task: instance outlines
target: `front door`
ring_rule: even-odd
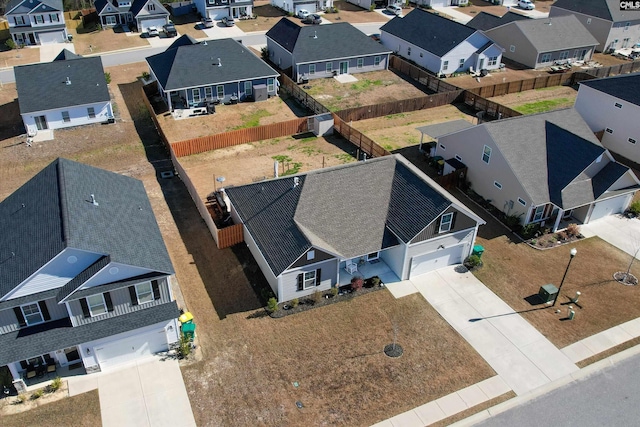
[[[46,116],[42,115],[44,116],[37,116],[33,119],[35,119],[36,125],[38,130],[44,130],[48,129],[48,125],[47,123]]]
[[[70,347],[65,349],[60,353],[56,353],[59,362],[61,366],[65,366],[76,362],[80,360],[80,356],[77,347],[73,346],[75,347]]]
[[[29,36],[29,40],[31,45],[37,44],[36,43],[35,38],[33,33],[31,33],[27,36]]]
[[[348,74],[348,61],[344,61],[339,63],[339,74]]]
[[[579,55],[579,60],[584,60],[587,52],[586,48],[585,50],[584,48],[581,52],[580,57]]]
[[[484,67],[484,58],[481,58],[479,64],[478,70],[482,70]]]

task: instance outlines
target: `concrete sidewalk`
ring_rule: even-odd
[[[468,23],[473,17],[457,10],[457,7],[451,6],[444,6],[446,7],[438,6],[433,6],[433,10],[437,11],[438,13],[446,15],[450,17],[456,22],[463,24]]]
[[[640,220],[633,218],[627,218],[622,215],[609,215],[589,223],[580,225],[580,231],[586,237],[597,236],[608,243],[620,249],[630,255],[637,257],[640,246]]]

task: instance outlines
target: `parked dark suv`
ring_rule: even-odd
[[[310,14],[301,21],[302,23],[307,24],[315,24],[313,25],[321,24],[322,20],[321,16],[317,14]]]
[[[163,26],[163,30],[164,32],[167,37],[173,37],[177,36],[177,31],[174,25],[172,24],[167,24]]]

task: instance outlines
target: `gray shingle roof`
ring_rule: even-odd
[[[620,11],[620,0],[558,0],[553,5],[553,7],[560,8],[611,21],[617,22],[635,20],[639,18],[633,16],[638,12],[632,11]]]
[[[47,10],[54,10],[63,11],[63,0],[10,0],[7,4],[5,8],[6,13],[26,13],[30,11],[36,7],[42,4],[47,6]],[[17,7],[19,7],[15,10],[12,10]]]
[[[402,18],[396,17],[391,20],[382,26],[380,30],[396,36],[410,43],[436,55],[439,57],[443,56],[469,37],[476,32],[476,30],[441,16],[419,9],[414,9]]]
[[[518,28],[539,52],[559,51],[559,50],[599,45],[598,42],[577,18],[573,15],[567,15],[550,18],[520,20],[507,24]],[[490,30],[486,33],[490,36],[491,32]]]
[[[143,184],[139,180],[64,159],[57,159],[0,203],[0,258],[3,262],[0,271],[0,299],[67,247],[79,249],[110,256],[112,261],[168,274],[173,274],[173,268]],[[94,206],[90,201],[90,194],[94,194],[99,206]]]
[[[66,49],[63,49],[54,59],[54,61],[60,61],[78,59],[83,57],[81,56],[76,54]]]
[[[49,322],[0,335],[0,366],[57,350],[104,338],[136,329],[177,318],[179,314],[179,310],[175,301],[135,311],[124,316],[118,316],[76,327],[72,327],[69,318]]]
[[[137,17],[141,12],[156,16],[166,16],[170,14],[162,5],[151,13],[143,9],[150,0],[133,0],[130,10],[134,17]]]
[[[581,85],[587,86],[620,99],[631,103],[640,106],[640,73],[632,73],[634,74],[629,74],[610,77],[590,80],[580,82]]]
[[[177,46],[168,48],[165,52],[151,56],[145,59],[165,91],[212,85],[271,77],[277,77],[279,74],[240,43],[232,39],[207,40],[206,43],[186,44],[189,40],[181,38],[173,43]],[[217,66],[219,57],[222,66]]]
[[[71,60],[57,60],[52,62],[19,66],[14,68],[20,110],[22,114],[101,102],[108,102],[110,98],[101,58],[96,56],[88,58],[78,58]],[[66,84],[67,77],[72,84]]]
[[[287,50],[292,53],[297,64],[343,58],[348,58],[387,54],[392,51],[378,43],[347,22],[335,23],[330,25],[310,26],[302,27],[283,17],[277,24],[268,31],[266,35]]]
[[[436,189],[400,156],[386,156],[361,162],[314,171],[299,176],[299,185],[295,188],[293,178],[289,177],[227,189],[228,196],[276,276],[280,274],[313,245],[345,257],[351,257],[373,252],[394,244],[393,234],[407,243],[452,204],[452,200]]]
[[[488,30],[514,21],[530,19],[530,17],[509,11],[500,17],[486,12],[481,12],[474,17],[471,21],[467,22],[466,26],[479,30]]]
[[[470,128],[474,126],[473,124],[465,120],[460,119],[456,120],[448,121],[437,124],[422,126],[415,129],[435,139],[436,139],[447,134]]]

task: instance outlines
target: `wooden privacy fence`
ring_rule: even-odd
[[[335,113],[343,120],[348,122],[380,117],[388,115],[414,111],[442,106],[450,104],[456,101],[462,94],[462,90],[453,91],[435,94],[422,97],[396,101],[391,101],[384,103],[341,110]]]
[[[235,224],[230,226],[217,230],[217,245],[219,249],[230,247],[236,244],[244,242],[243,231],[243,224]]]
[[[321,114],[329,112],[327,108],[312,97],[290,78],[281,71],[279,80],[281,84],[279,89],[282,89],[315,114]]]
[[[560,73],[558,74],[549,74],[534,78],[508,82],[485,86],[466,89],[482,97],[487,98],[513,93],[536,89],[570,84],[572,79],[572,73]]]
[[[367,154],[368,158],[380,157],[392,154],[374,141],[343,121],[340,117],[333,113],[334,121],[334,130],[344,137],[346,139],[358,147],[360,151]]]
[[[0,30],[8,30],[9,28],[9,26],[8,21],[0,21]]]
[[[171,143],[171,147],[175,152],[177,157],[182,157],[251,142],[293,135],[308,131],[308,122],[307,118],[300,118],[256,127],[247,128],[188,140]]]
[[[586,72],[593,75],[598,78],[603,77],[607,77],[613,75],[617,75],[631,73],[635,72],[640,71],[640,59],[635,61],[631,61],[620,64],[614,65],[607,67],[592,68],[587,70]]]
[[[390,58],[389,67],[392,70],[397,71],[424,85],[429,89],[437,93],[453,91],[461,89],[454,85],[446,82],[429,73],[429,72],[397,56],[392,55]]]
[[[484,111],[486,115],[490,115],[496,118],[503,118],[519,116],[523,115],[519,112],[503,105],[489,100],[469,91],[464,91],[463,98],[463,102],[467,105],[477,110]]]

